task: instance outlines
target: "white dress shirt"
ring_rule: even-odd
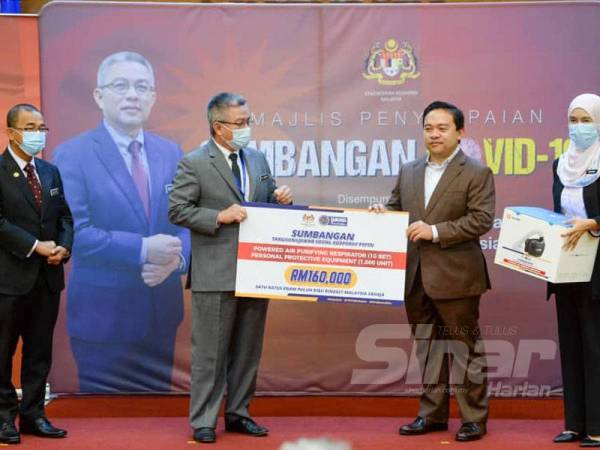
[[[238,165],[240,169],[240,173],[242,177],[242,190],[243,196],[245,201],[249,201],[249,191],[250,181],[246,165],[246,162],[241,160],[240,155],[240,151],[237,151],[238,157]],[[222,153],[231,170],[232,168],[232,162],[229,158],[229,156],[232,152],[228,149],[222,146],[213,138],[212,139],[214,143]]]
[[[150,173],[146,150],[144,144],[144,136],[142,128],[134,138],[111,126],[104,120],[104,125],[115,143],[123,159],[130,174],[132,174],[132,156],[129,150],[129,146],[134,140],[139,142],[142,144],[140,152],[140,158],[146,172],[148,181],[150,184]]]
[[[430,161],[430,155],[428,155],[426,163],[424,181],[424,206],[427,207],[433,193],[446,169],[458,152],[461,146],[458,146],[449,157],[445,161],[440,164],[436,163]],[[432,225],[432,233],[433,237],[432,241],[435,243],[439,242],[439,237],[436,225]]]

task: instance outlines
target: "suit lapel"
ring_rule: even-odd
[[[247,187],[249,190],[248,201],[254,201],[254,198],[257,184],[258,168],[256,167],[255,160],[249,151],[244,151],[243,154],[248,175],[248,180],[249,186]]]
[[[429,215],[435,206],[454,179],[461,173],[464,167],[465,157],[461,150],[459,151],[445,170],[442,176],[432,194],[429,202],[425,211],[424,219]]]
[[[161,185],[161,181],[165,179],[163,175],[162,171],[166,169],[166,165],[162,160],[163,155],[158,148],[154,146],[154,142],[150,136],[146,133],[144,133],[144,144],[149,168],[151,197],[150,206],[151,217],[150,218],[150,228],[157,222],[158,216],[158,211],[160,208],[160,203],[163,193],[164,186]]]
[[[15,184],[21,191],[28,202],[36,213],[39,214],[32,191],[25,176],[8,150],[7,148],[3,154],[2,165],[8,174],[10,179],[14,180]]]
[[[418,207],[420,213],[420,217],[423,217],[425,213],[424,211],[425,209],[424,204],[425,200],[424,195],[425,169],[426,159],[424,158],[416,163],[416,169],[413,176],[414,187],[414,191],[416,195],[416,199]]]
[[[106,168],[108,175],[121,190],[124,196],[130,204],[137,217],[145,227],[148,223],[146,215],[143,208],[142,203],[132,177],[127,168],[126,164],[115,143],[106,129],[101,124],[93,136],[94,142],[94,152]]]
[[[36,159],[36,170],[40,180],[42,191],[42,217],[45,215],[47,206],[50,200],[50,191],[53,177],[49,167],[42,163],[40,164]]]
[[[244,201],[235,182],[233,178],[233,173],[231,169],[225,159],[221,151],[211,139],[208,144],[208,151],[211,159],[211,163],[213,166],[224,180],[235,195],[240,201]]]

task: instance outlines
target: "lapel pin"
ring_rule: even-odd
[[[14,178],[18,178],[20,176],[19,172],[14,172],[13,175]]]

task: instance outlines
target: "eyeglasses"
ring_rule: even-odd
[[[108,88],[116,94],[120,95],[124,95],[130,90],[131,86],[130,82],[125,79],[117,79],[112,82],[98,87],[101,89]],[[136,81],[133,85],[135,92],[139,95],[145,95],[150,92],[154,91],[154,87],[147,81]]]
[[[49,128],[45,127],[36,128],[32,127],[21,128],[15,127],[11,127],[11,129],[13,129],[26,132],[39,132],[47,134],[49,132]]]
[[[251,125],[251,118],[247,118],[249,119],[242,120],[235,122],[231,122],[219,120],[218,122],[223,124],[227,124],[234,125],[238,127],[249,126]]]

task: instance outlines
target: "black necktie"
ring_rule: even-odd
[[[237,162],[238,157],[237,153],[232,152],[231,154],[230,152],[229,159],[231,160],[232,166],[232,170],[238,189],[243,196],[243,193],[241,187],[242,186],[241,179],[241,174],[239,166]]]

